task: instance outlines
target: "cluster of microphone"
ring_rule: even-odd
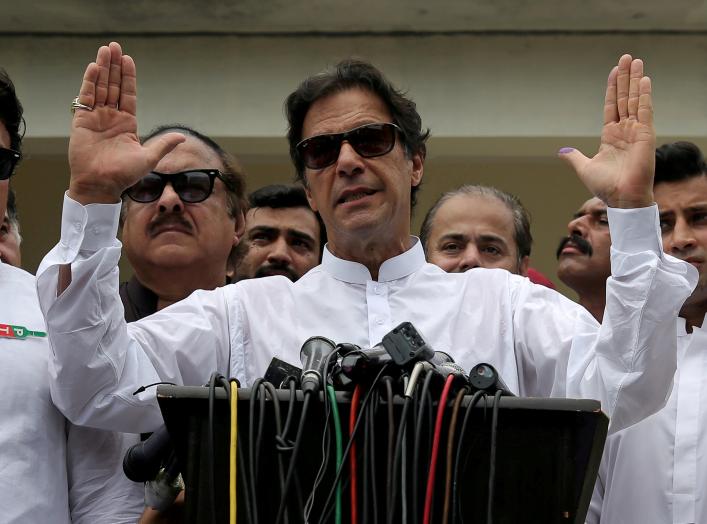
[[[468,373],[446,353],[434,350],[411,323],[405,322],[388,333],[378,345],[366,349],[350,343],[336,343],[318,335],[305,341],[300,351],[301,369],[275,358],[264,376],[253,385],[250,395],[275,402],[274,389],[289,389],[294,395],[290,397],[284,433],[271,436],[280,463],[279,505],[268,504],[259,510],[268,522],[330,522],[335,504],[339,515],[343,504],[351,513],[350,522],[375,520],[397,521],[408,509],[407,491],[412,487],[415,494],[427,485],[432,491],[425,506],[415,501],[409,511],[427,523],[434,512],[428,505],[435,496],[436,442],[432,443],[433,403],[438,405],[438,427],[454,392],[460,397],[475,394],[469,410],[480,397],[512,395],[494,367],[487,363],[476,364]],[[146,440],[130,449],[124,457],[124,470],[129,479],[147,483],[147,504],[160,510],[170,505],[179,490],[179,464],[166,428],[162,427]],[[333,454],[332,407],[337,418],[336,403],[345,402],[350,418],[345,452],[335,460],[322,455],[322,465],[310,489],[298,473],[300,451],[308,439],[321,440],[324,453]],[[389,415],[386,427],[389,463],[382,477],[374,460],[381,453],[375,449],[377,410],[385,405]],[[258,499],[271,501],[276,494],[270,491],[268,497],[259,496],[259,483],[239,485],[238,491],[249,503],[248,521],[257,522]],[[296,434],[288,433],[295,390],[301,406]],[[308,421],[317,403],[324,404],[325,420],[323,434],[312,435],[311,427],[321,428],[321,417]],[[252,456],[238,458],[240,468],[251,468],[249,479],[257,479],[259,474],[252,470],[260,462]],[[377,498],[376,480],[380,477],[385,479],[385,494]],[[428,440],[419,435],[423,417],[431,435]],[[250,427],[250,437],[258,442],[257,450],[268,443],[265,437],[255,438]],[[341,486],[351,490],[351,499],[342,503]],[[265,412],[262,401],[258,419],[276,416],[274,412]],[[395,416],[393,412],[394,396],[404,399]],[[417,472],[418,464],[431,463],[424,472]],[[305,506],[294,501],[308,493]],[[412,480],[407,480],[406,464],[414,473]],[[449,502],[451,490],[448,486],[445,501]],[[357,475],[356,464],[365,464]]]

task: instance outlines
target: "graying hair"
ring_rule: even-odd
[[[530,256],[532,245],[532,236],[530,230],[530,215],[517,197],[511,194],[494,187],[475,184],[466,184],[456,189],[443,193],[428,211],[423,221],[420,232],[420,237],[424,251],[428,253],[428,244],[433,221],[438,211],[445,202],[458,195],[477,196],[489,198],[494,198],[504,204],[512,214],[514,227],[514,239],[517,247],[519,264],[524,256]]]

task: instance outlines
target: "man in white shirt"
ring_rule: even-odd
[[[699,272],[698,286],[682,307],[677,332],[677,370],[673,387],[666,406],[657,413],[631,427],[611,435],[607,440],[587,522],[639,524],[686,524],[707,522],[707,424],[707,335],[704,330],[704,319],[707,312],[707,166],[700,150],[693,144],[685,142],[662,145],[656,152],[655,196],[660,210],[660,221],[665,251],[695,266]]]
[[[561,157],[571,164],[588,187],[616,208],[609,211],[614,234],[614,276],[607,284],[607,314],[601,327],[584,309],[554,292],[505,271],[479,269],[453,275],[425,262],[419,241],[410,235],[411,204],[423,174],[426,135],[413,102],[403,96],[371,64],[349,60],[338,64],[335,69],[307,79],[287,100],[290,152],[313,209],[321,214],[330,239],[321,264],[294,283],[282,276],[254,279],[193,295],[143,320],[125,325],[118,301],[116,268],[121,246],[115,238],[120,196],[184,138],[168,134],[143,146],[136,138],[136,66],[116,42],[99,49],[96,61],[86,68],[72,125],[70,148],[71,181],[64,205],[61,240],[41,264],[38,287],[54,350],[52,396],[71,420],[126,431],[149,431],[160,424],[161,416],[152,390],[133,395],[138,386],[160,381],[202,385],[213,370],[236,377],[246,386],[264,373],[273,355],[295,363],[302,343],[313,334],[370,348],[401,321],[411,321],[437,350],[449,352],[464,369],[483,361],[493,363],[515,394],[598,398],[618,431],[662,407],[675,367],[673,330],[679,307],[692,290],[695,269],[662,253],[652,188],[655,143],[649,79],[643,76],[643,63],[625,54],[608,77],[601,150],[592,160],[573,149],[561,149]]]
[[[51,353],[44,321],[37,298],[35,280],[32,275],[3,261],[0,265],[0,414],[0,518],[3,523],[18,524],[49,522],[59,524],[134,523],[142,510],[142,485],[128,481],[122,473],[122,455],[129,445],[137,441],[136,437],[72,425],[53,404],[50,397],[48,365]],[[20,157],[22,116],[22,108],[15,94],[14,87],[4,70],[0,70],[0,217],[5,215],[9,186],[9,180]]]
[[[606,281],[611,274],[611,264],[610,255],[611,241],[606,204],[598,198],[594,197],[584,202],[567,226],[568,235],[561,240],[556,253],[558,264],[557,272],[558,278],[578,294],[578,302],[590,312],[598,322],[602,322],[606,300]]]

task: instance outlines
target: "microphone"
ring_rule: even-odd
[[[324,337],[314,336],[306,340],[302,346],[300,353],[300,359],[302,363],[301,386],[302,391],[318,391],[322,384],[322,376],[327,356],[333,352],[335,348],[335,344],[330,340]]]
[[[124,457],[123,464],[123,469],[126,476],[131,480],[135,482],[144,482],[149,481],[155,478],[159,472],[162,460],[172,449],[171,440],[167,428],[163,425],[146,440],[134,445],[129,448]]]
[[[469,375],[469,382],[473,389],[486,391],[488,393],[494,393],[498,391],[502,392],[503,396],[515,396],[509,389],[507,385],[503,381],[496,369],[491,365],[487,363],[480,363],[473,367]]]

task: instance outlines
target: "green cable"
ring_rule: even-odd
[[[341,467],[343,450],[342,449],[342,437],[341,426],[335,392],[333,386],[327,384],[326,388],[330,398],[332,413],[334,421],[334,425],[336,446],[336,466],[337,470]],[[341,485],[339,481],[336,487],[335,524],[341,524],[342,520],[342,500]]]

